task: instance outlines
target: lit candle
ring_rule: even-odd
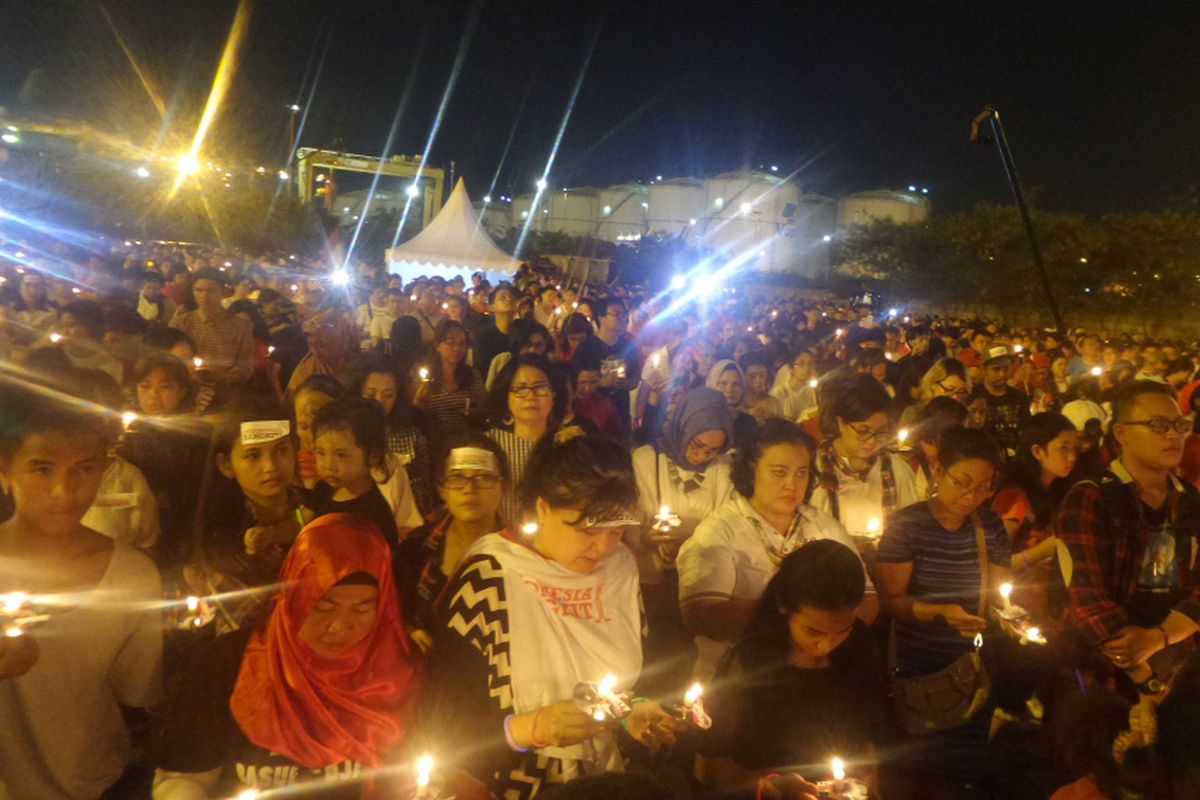
[[[417,796],[418,800],[427,796],[429,790],[434,763],[431,755],[426,754],[419,758],[416,765],[417,769]]]
[[[1101,376],[1103,371],[1100,366],[1095,366],[1090,371],[1093,376],[1097,377]]]
[[[267,349],[268,354],[273,354],[274,350],[275,352],[275,348],[273,345],[269,345]]]
[[[841,328],[836,328],[835,333],[836,337],[841,338],[844,334],[844,330]]]
[[[688,689],[684,696],[684,705],[685,709],[691,709],[694,704],[699,700],[703,693],[703,687],[698,681]]]
[[[200,598],[196,596],[188,596],[185,601],[188,610],[194,613],[200,608]]]
[[[973,644],[976,651],[978,651],[982,647],[983,641],[982,633],[977,633],[974,638]]]
[[[878,518],[871,518],[867,524],[867,532],[870,537],[875,538],[881,535],[881,520]]]
[[[897,439],[900,444],[905,444],[909,436],[909,430],[906,428],[899,428],[897,435]]]
[[[535,522],[527,522],[521,526],[521,532],[526,535],[530,536],[534,534],[538,531],[538,524]]]
[[[21,610],[30,599],[27,593],[19,591],[16,591],[0,595],[0,610],[7,614],[15,614]]]
[[[653,369],[657,369],[661,362],[661,354],[656,352],[652,355],[651,360],[651,366]]]
[[[430,378],[428,368],[424,367],[421,367],[418,372],[420,378],[422,382],[428,382]]]
[[[830,764],[830,770],[835,780],[840,781],[845,779],[846,775],[845,766],[843,760],[839,757],[832,757]]]
[[[999,585],[999,593],[1003,601],[1003,607],[1005,612],[1011,612],[1013,607],[1011,600],[1011,596],[1013,589],[1013,585],[1007,581]]]
[[[192,359],[193,364],[196,369],[201,369],[204,363],[203,358],[197,356]]]
[[[818,378],[814,378],[809,380],[809,387],[814,389],[818,387],[819,383]]]
[[[50,341],[53,343],[59,343],[63,338],[62,334],[56,332],[52,332],[49,336]]]
[[[1046,644],[1047,640],[1041,633],[1039,627],[1034,626],[1029,628],[1024,632],[1024,636],[1027,640],[1036,644]]]
[[[236,796],[236,800],[257,800],[259,793],[256,789],[251,788],[244,790],[237,795]]]
[[[123,429],[127,431],[132,424],[138,419],[137,413],[132,411],[127,411],[122,414]]]
[[[23,631],[19,624],[10,624],[4,628],[4,635],[9,638],[16,638],[23,635]]]
[[[448,310],[448,303],[444,302],[443,302],[441,306],[442,310]]]
[[[1018,344],[1014,346],[1014,352],[1018,354],[1022,353],[1024,349],[1022,345]]]
[[[293,292],[297,292],[299,288],[300,287],[296,284],[292,284],[289,289]]]

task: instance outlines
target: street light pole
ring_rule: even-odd
[[[296,115],[301,109],[300,105],[292,103],[286,107],[289,112],[288,148],[286,158],[286,168],[291,178],[294,186],[296,177],[293,169],[293,158],[296,147]]]
[[[971,123],[969,138],[971,142],[978,141],[980,126],[985,122],[989,123],[1017,206],[1030,244],[1034,260],[1047,301],[1059,332],[1066,333],[1064,322],[1053,293],[1027,204],[1018,177],[1010,149],[1000,119],[999,112],[989,104]]]

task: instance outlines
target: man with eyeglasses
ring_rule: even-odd
[[[1200,628],[1200,573],[1197,569],[1196,535],[1200,535],[1200,492],[1172,474],[1182,459],[1185,438],[1191,429],[1191,420],[1181,415],[1169,385],[1141,380],[1121,389],[1115,397],[1112,432],[1121,454],[1097,480],[1078,483],[1065,497],[1055,527],[1070,556],[1060,559],[1069,589],[1069,621],[1083,641],[1095,648],[1116,668],[1124,671],[1142,694],[1157,694],[1172,676],[1183,655],[1170,646],[1190,639]]]
[[[624,303],[616,297],[593,301],[598,328],[597,335],[586,340],[576,349],[573,360],[582,363],[595,363],[600,365],[600,391],[612,401],[616,408],[621,424],[621,439],[628,439],[631,429],[630,391],[638,385],[642,370],[638,349],[634,340],[627,331],[629,317]]]
[[[987,403],[987,414],[983,429],[992,435],[1004,450],[1007,458],[1015,457],[1018,447],[1021,428],[1030,416],[1030,399],[1026,394],[1008,384],[1013,356],[1007,345],[997,345],[988,350],[983,365],[983,384],[976,389],[975,396],[984,398]]]

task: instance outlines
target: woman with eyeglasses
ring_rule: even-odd
[[[466,552],[484,535],[500,530],[503,526],[498,512],[509,477],[508,462],[504,452],[494,440],[482,434],[462,434],[447,439],[435,460],[436,487],[445,507],[440,519],[411,531],[396,550],[394,569],[406,625],[414,642],[425,652],[430,649],[438,613],[437,608],[438,599]]]
[[[486,401],[484,383],[466,358],[469,346],[469,339],[466,329],[461,323],[444,318],[438,323],[434,340],[434,353],[427,375],[419,377],[413,403],[427,410],[434,420],[442,436],[465,432],[472,428]]]
[[[567,392],[562,384],[561,375],[544,355],[520,354],[506,364],[497,377],[489,396],[489,404],[493,425],[486,434],[502,448],[508,461],[511,477],[500,506],[501,519],[512,528],[519,528],[524,521],[520,519],[517,488],[534,447],[544,436],[558,429],[566,409]]]
[[[853,535],[877,537],[893,512],[918,501],[914,471],[905,460],[894,457],[887,448],[895,442],[891,415],[891,398],[881,384],[870,375],[856,374],[838,383],[832,393],[832,403],[826,414],[826,438],[817,455],[817,471],[821,484],[813,498],[813,505],[834,517]]]
[[[989,603],[996,595],[996,587],[1010,579],[1010,545],[1004,525],[988,505],[1001,459],[997,443],[983,431],[958,427],[945,431],[941,437],[935,489],[930,499],[899,510],[887,522],[877,553],[877,579],[882,601],[895,621],[895,667],[901,678],[932,675],[972,651],[974,636],[983,632],[988,622],[980,613],[981,584],[985,576]],[[985,789],[994,776],[992,764],[985,755],[994,704],[988,701],[964,723],[938,732],[913,737],[906,743],[903,764],[896,764],[895,797],[958,797],[968,783]],[[986,557],[987,575],[981,577],[980,564]],[[980,553],[978,541],[982,538],[987,554]],[[911,782],[915,793],[905,791]]]
[[[937,397],[947,396],[956,401],[966,405],[971,392],[971,386],[965,365],[960,360],[952,358],[943,358],[936,362],[924,375],[921,379],[918,391],[918,402],[905,408],[900,419],[900,425],[910,426],[915,423],[920,413],[921,408]]]

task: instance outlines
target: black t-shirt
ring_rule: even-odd
[[[1007,387],[1004,393],[998,396],[993,394],[984,387],[980,387],[977,394],[985,398],[988,406],[987,417],[984,427],[1008,451],[1010,456],[1015,454],[1018,448],[1020,431],[1023,424],[1030,416],[1030,400],[1026,394],[1012,387]]]
[[[867,757],[872,744],[880,740],[886,698],[883,670],[870,635],[863,624],[857,621],[851,635],[831,656],[831,665],[821,669],[796,668],[781,660],[761,669],[749,662],[746,642],[736,646],[722,664],[714,683],[719,686],[706,706],[715,723],[705,737],[701,750],[708,756],[726,756],[750,771],[805,771],[805,765],[811,766],[810,779],[825,779],[830,758],[834,755],[850,760]]]
[[[434,605],[448,581],[448,577],[442,573],[440,568],[444,553],[444,537],[440,541],[439,546],[435,548],[429,546],[430,538],[434,530],[434,525],[424,525],[411,531],[395,550],[393,561],[393,571],[406,626],[410,631],[421,629],[431,633],[436,629],[435,610]],[[427,565],[435,561],[429,576],[432,580],[427,585],[422,585],[422,577]]]
[[[477,318],[471,328],[471,338],[474,355],[474,365],[481,375],[487,376],[491,363],[498,354],[511,350],[511,337],[497,328],[494,317],[489,315]]]
[[[362,780],[369,774],[369,767],[353,760],[319,769],[308,768],[252,743],[234,720],[230,707],[230,701],[252,628],[246,627],[215,639],[197,652],[169,704],[165,723],[154,742],[153,760],[158,768],[172,772],[199,773],[221,768],[214,796],[233,797],[247,789],[280,789],[302,783],[314,784],[303,791],[302,796],[326,798],[330,800],[355,800],[361,796]]]
[[[373,485],[369,491],[358,497],[344,501],[337,501],[332,498],[336,490],[323,481],[318,481],[314,487],[304,492],[304,505],[318,517],[328,514],[345,513],[365,517],[377,525],[388,543],[394,549],[399,540],[398,530],[393,512],[377,485]]]
[[[579,345],[573,357],[573,362],[594,363],[599,365],[602,377],[608,374],[624,375],[613,388],[599,388],[615,405],[625,436],[629,434],[631,427],[630,390],[637,385],[641,376],[641,363],[636,343],[628,335],[622,334],[615,345],[610,345],[598,336],[592,336]]]

